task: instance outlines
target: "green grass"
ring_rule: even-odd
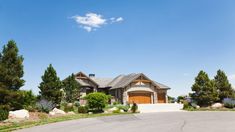
[[[117,113],[115,114],[81,114],[69,115],[57,117],[48,118],[39,120],[37,121],[26,121],[19,123],[13,123],[9,125],[1,126],[0,127],[0,132],[7,132],[20,129],[27,128],[31,127],[36,126],[52,123],[64,121],[77,119],[86,118],[98,117],[105,116],[122,115],[127,114],[131,114],[129,113]]]

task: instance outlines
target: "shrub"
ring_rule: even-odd
[[[32,91],[16,91],[10,90],[0,89],[0,106],[1,104],[4,105],[8,105],[11,111],[12,110],[17,110],[21,109],[26,108],[29,106],[32,106],[32,108],[35,104],[36,97],[33,95]]]
[[[229,108],[234,108],[235,106],[235,100],[230,98],[226,98],[223,100],[224,106],[224,107]]]
[[[107,105],[110,97],[110,96],[100,92],[95,92],[97,93],[91,93],[86,96],[85,97],[86,101],[87,99],[87,104],[90,109],[101,111],[103,110],[104,107],[105,109],[106,103]]]
[[[123,106],[125,105],[117,105],[116,107],[120,110],[124,110],[122,111],[128,112],[128,111],[130,107],[129,105]]]
[[[73,104],[69,103],[66,105],[65,104],[64,111],[67,112],[74,111]]]
[[[0,121],[6,120],[8,118],[9,112],[9,106],[5,105],[1,105],[3,106],[0,106]]]
[[[116,102],[113,102],[113,106],[114,105],[122,104],[118,101],[114,101]]]
[[[138,109],[138,105],[136,103],[133,103],[132,107],[131,105],[131,109],[132,113],[136,113]]]
[[[88,107],[86,106],[79,106],[78,109],[78,113],[88,113]]]
[[[36,103],[36,108],[37,106],[38,111],[43,112],[49,113],[49,111],[50,111],[54,108],[55,108],[56,105],[51,101],[49,101],[45,99],[41,99],[40,101]]]
[[[0,89],[0,105],[8,105],[10,109],[11,110],[15,110],[22,109],[23,107],[23,98],[20,97],[22,97],[19,91],[15,91],[11,90]]]
[[[75,101],[74,104],[75,107],[79,107],[80,106],[80,102],[79,101]]]
[[[24,107],[31,106],[35,106],[36,102],[36,97],[31,90],[29,91],[22,90],[24,91],[20,91],[21,97],[23,102],[22,102]]]
[[[115,110],[111,113],[120,113],[120,109],[116,109],[118,110]]]

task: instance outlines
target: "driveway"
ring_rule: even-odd
[[[40,126],[38,126],[31,128],[20,130],[17,132],[149,132],[192,132],[235,132],[235,112],[167,112],[163,113],[150,113],[146,114],[126,115],[108,117],[104,117],[84,119],[62,122],[56,123]]]

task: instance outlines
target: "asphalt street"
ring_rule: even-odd
[[[149,113],[145,114],[125,115],[107,117],[103,117],[84,119],[68,121],[63,122],[55,123],[19,130],[16,132],[235,132],[235,112],[167,112],[163,113]]]

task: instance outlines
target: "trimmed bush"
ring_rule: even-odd
[[[5,106],[4,105],[0,106],[0,121],[2,121],[8,119],[9,111],[9,106]]]
[[[234,108],[235,106],[235,100],[230,98],[226,98],[223,100],[224,106],[224,107],[229,108]]]
[[[88,113],[88,107],[86,106],[79,106],[78,109],[78,113]]]
[[[79,107],[80,106],[80,102],[79,101],[75,101],[74,104],[75,107]]]
[[[94,92],[96,93],[91,93],[84,97],[87,101],[87,106],[88,104],[89,109],[100,111],[102,111],[108,103],[108,102],[110,98],[110,96],[100,92]]]

